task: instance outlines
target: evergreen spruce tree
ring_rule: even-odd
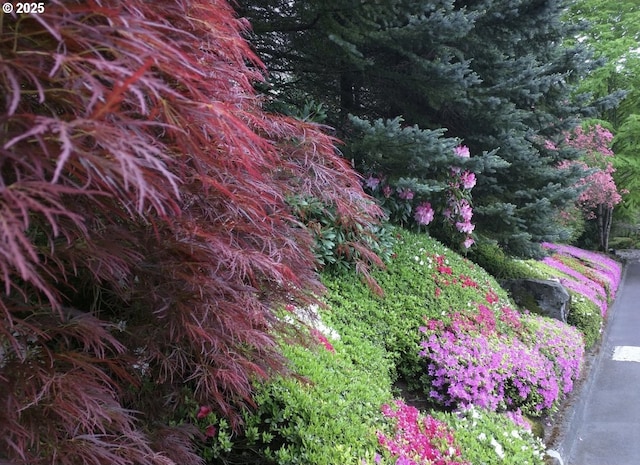
[[[564,38],[576,36],[577,30],[560,20],[567,2],[560,0],[444,0],[360,2],[348,0],[289,2],[281,8],[292,16],[281,20],[279,27],[265,14],[269,0],[253,0],[258,6],[245,9],[255,27],[255,45],[272,68],[280,69],[273,90],[278,99],[295,104],[310,98],[327,104],[329,124],[338,129],[338,135],[346,141],[345,153],[356,161],[360,169],[393,169],[398,178],[411,179],[437,190],[433,183],[453,161],[450,147],[460,142],[469,146],[472,156],[470,165],[479,177],[474,193],[479,232],[499,241],[513,253],[528,255],[537,253],[536,242],[560,240],[568,236],[556,220],[559,211],[574,201],[578,193],[574,187],[582,172],[559,172],[556,168],[561,161],[579,156],[570,149],[547,150],[582,117],[596,115],[600,102],[590,102],[588,95],[575,95],[576,85],[595,63],[581,45],[566,46]],[[270,58],[277,60],[278,66],[271,65]],[[272,4],[269,11],[279,11]]]
[[[455,156],[455,149],[462,139],[447,137],[447,130],[434,118],[434,124],[425,124],[424,112],[440,108],[445,101],[464,98],[468,88],[479,82],[469,65],[447,41],[461,40],[473,25],[473,16],[455,7],[453,1],[438,2],[392,1],[370,3],[347,0],[296,2],[282,4],[277,0],[254,0],[240,11],[253,25],[252,42],[272,72],[270,94],[277,110],[299,114],[294,108],[309,108],[309,101],[321,102],[326,109],[326,123],[334,127],[344,143],[343,153],[364,174],[374,173],[403,188],[409,188],[416,193],[416,200],[424,200],[443,195],[449,166],[456,165],[477,173],[500,162],[489,153],[476,153],[474,158],[463,160]],[[273,11],[284,13],[278,17]]]
[[[510,166],[479,177],[475,193],[478,227],[484,233],[496,239],[513,253],[527,255],[536,253],[536,242],[567,239],[567,233],[557,222],[558,212],[571,202],[577,193],[573,186],[581,172],[575,172],[574,177],[558,171],[556,167],[561,160],[574,158],[577,154],[568,150],[549,151],[562,133],[574,125],[578,116],[594,111],[583,96],[571,97],[578,79],[587,72],[588,52],[578,45],[570,48],[563,44],[563,39],[575,33],[560,20],[565,2],[557,0],[491,0],[464,2],[469,11],[477,12],[475,26],[460,45],[465,57],[473,57],[471,68],[482,81],[468,91],[468,105],[458,106],[442,113],[439,122],[450,129],[453,135],[462,136],[473,151],[497,149],[497,155],[507,162]]]
[[[252,42],[260,55],[270,67],[274,89],[280,101],[300,105],[305,98],[319,99],[330,108],[328,123],[337,127],[346,121],[349,113],[369,119],[402,117],[409,122],[415,122],[425,110],[440,106],[442,101],[463,97],[467,88],[479,80],[469,69],[469,63],[450,45],[463,39],[472,27],[474,16],[454,7],[454,0],[437,1],[387,0],[366,3],[356,0],[317,0],[284,2],[280,0],[251,0],[238,10],[240,14],[247,17],[253,26]]]

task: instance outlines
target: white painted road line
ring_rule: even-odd
[[[617,361],[621,361],[640,362],[640,347],[634,346],[616,346],[613,353],[612,360]]]

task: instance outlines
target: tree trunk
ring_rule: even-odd
[[[598,224],[599,246],[600,250],[607,252],[608,248],[609,238],[611,229],[613,208],[605,205],[598,205],[598,211],[597,218]]]

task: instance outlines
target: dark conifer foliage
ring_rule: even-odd
[[[329,105],[329,123],[336,126],[349,147],[361,148],[362,130],[353,132],[348,113],[370,122],[374,127],[401,117],[404,125],[422,131],[418,148],[411,147],[407,151],[420,152],[421,166],[429,163],[429,169],[416,174],[415,165],[405,165],[404,176],[433,178],[452,161],[438,162],[451,144],[442,136],[463,140],[473,155],[485,158],[477,163],[478,184],[473,193],[478,232],[497,240],[512,252],[525,255],[537,253],[536,241],[562,240],[564,232],[556,220],[558,212],[576,198],[575,181],[582,173],[569,177],[555,169],[558,162],[578,155],[569,151],[550,152],[544,148],[547,141],[554,143],[582,117],[594,117],[599,110],[614,103],[609,97],[594,102],[589,95],[578,95],[574,92],[582,77],[599,64],[582,45],[567,45],[566,39],[575,37],[578,29],[561,20],[568,2],[563,0],[464,0],[306,1],[250,0],[240,9],[257,27],[250,37],[259,54],[277,71],[272,80],[277,98],[295,103],[311,98]],[[397,139],[398,133],[384,129],[377,135],[380,147],[385,147],[384,138]],[[356,153],[356,158],[366,158],[366,154]],[[273,12],[283,12],[278,19]],[[381,154],[371,154],[373,160]]]
[[[459,46],[462,53],[470,59],[470,67],[482,80],[468,92],[469,104],[458,107],[453,120],[445,115],[439,120],[455,135],[464,137],[469,146],[478,150],[497,149],[496,155],[508,162],[510,166],[479,177],[475,192],[478,229],[498,240],[512,252],[527,255],[538,252],[534,243],[567,239],[566,233],[557,221],[557,215],[576,195],[575,183],[584,172],[564,173],[556,169],[559,161],[577,156],[572,150],[548,151],[562,136],[562,131],[571,129],[581,117],[594,115],[598,109],[598,102],[590,101],[588,95],[575,95],[575,90],[581,79],[596,64],[587,49],[578,45],[570,47],[563,43],[578,32],[575,28],[566,24],[561,19],[566,2],[559,0],[492,0],[463,2],[469,11],[478,13],[475,26]]]
[[[264,67],[241,36],[246,27],[225,1],[50,1],[44,14],[0,16],[1,151],[0,156],[0,271],[4,283],[0,305],[0,462],[15,464],[185,465],[201,463],[188,442],[196,432],[187,426],[169,427],[169,420],[184,407],[185,390],[237,423],[239,409],[251,405],[251,381],[286,368],[273,340],[281,324],[272,311],[279,305],[309,302],[321,287],[315,276],[311,234],[291,214],[286,198],[293,195],[314,196],[336,211],[345,228],[367,227],[380,213],[363,193],[357,177],[335,151],[335,141],[315,125],[264,113],[252,85],[263,77]]]
[[[456,7],[454,0],[436,1],[392,0],[365,2],[354,0],[302,1],[252,0],[237,8],[241,15],[248,17],[253,27],[250,37],[260,56],[268,63],[279,98],[295,104],[307,97],[319,99],[333,110],[329,122],[339,130],[348,113],[370,119],[403,117],[408,124],[425,123],[425,116],[445,103],[465,99],[465,89],[478,82],[478,76],[471,71],[468,59],[459,52],[457,45],[473,28],[476,15]],[[438,126],[421,125],[423,129],[434,129]]]

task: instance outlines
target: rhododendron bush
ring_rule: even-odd
[[[196,400],[237,425],[240,410],[252,403],[251,382],[284,368],[272,334],[281,324],[271,309],[291,302],[304,303],[321,287],[316,278],[311,234],[292,214],[286,198],[293,196],[315,197],[335,211],[344,226],[365,231],[380,213],[363,191],[356,176],[334,150],[334,140],[322,132],[318,126],[264,113],[251,84],[263,77],[264,67],[241,36],[247,25],[236,19],[226,1],[49,1],[42,15],[3,14],[0,31],[2,127],[0,182],[0,271],[4,281],[0,314],[0,461],[15,464],[200,464],[190,445],[193,428],[169,426],[174,412],[181,409],[186,388]]]
[[[577,165],[587,173],[577,184],[582,190],[576,203],[583,211],[587,219],[596,221],[600,249],[607,251],[613,210],[622,200],[621,192],[619,192],[613,177],[615,169],[611,160],[614,156],[614,152],[610,148],[613,138],[612,133],[597,124],[586,130],[579,126],[570,133],[566,133],[564,143],[568,146],[582,151],[584,155],[582,160],[572,161],[565,161],[559,165],[561,169],[566,169]],[[554,144],[548,143],[547,147],[555,150]]]
[[[363,182],[365,188],[379,200],[392,222],[406,226],[414,225],[419,229],[426,227],[432,223],[436,217],[436,209],[440,212],[443,219],[442,223],[448,239],[457,243],[464,251],[474,244],[473,232],[476,226],[471,222],[473,215],[472,198],[471,191],[476,184],[476,177],[474,173],[456,166],[451,166],[447,175],[443,182],[445,186],[442,193],[431,192],[427,195],[415,191],[410,187],[403,187],[396,185],[383,174],[369,174]],[[455,147],[453,151],[456,157],[460,159],[467,159],[471,156],[468,147],[460,145]],[[399,180],[405,184],[408,180]]]

